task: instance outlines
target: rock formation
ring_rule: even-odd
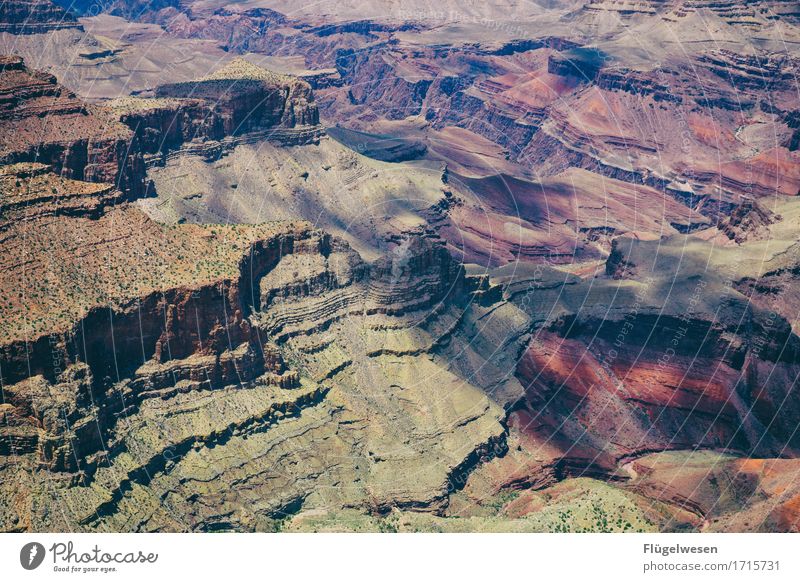
[[[239,143],[267,139],[287,145],[309,143],[318,139],[321,132],[318,113],[309,85],[299,79],[274,73],[239,59],[233,61],[206,78],[191,82],[162,85],[156,88],[156,98],[125,97],[111,101],[108,106],[120,120],[134,131],[138,149],[146,154],[149,160],[163,161],[170,151],[187,148],[213,159]]]
[[[72,179],[116,184],[120,189],[134,197],[144,195],[146,188],[142,155],[129,147],[134,135],[128,128],[114,119],[106,110],[88,105],[58,83],[54,76],[27,68],[20,57],[3,57],[0,75],[0,118],[4,130],[0,136],[0,162],[5,164],[14,163],[42,163],[51,166],[55,172]]]
[[[40,34],[56,30],[71,29],[81,29],[80,25],[72,14],[49,0],[11,0],[0,5],[0,32],[5,32],[13,34]]]
[[[5,3],[0,14],[0,45],[27,56],[0,56],[0,531],[797,531],[800,492],[793,481],[800,449],[796,379],[800,372],[799,202],[797,9],[792,2],[602,0],[535,8],[509,1],[504,18],[485,18],[486,6],[400,19],[345,0],[335,21],[313,2],[283,15],[281,5],[237,7],[219,2],[75,2],[82,24],[48,1]]]
[[[70,218],[57,230],[40,214],[33,225],[17,226],[13,236],[29,236],[34,226],[42,243],[51,244],[57,234],[86,250],[80,264],[70,264],[68,252],[60,269],[28,290],[34,299],[24,316],[15,307],[4,312],[2,455],[16,460],[8,471],[26,471],[34,478],[2,515],[4,529],[126,528],[132,518],[140,523],[135,529],[261,529],[319,495],[324,485],[346,480],[358,485],[335,492],[339,503],[379,511],[391,507],[440,507],[446,503],[449,479],[470,467],[473,452],[503,446],[502,408],[479,396],[480,391],[425,355],[458,319],[469,289],[464,273],[441,245],[414,238],[402,243],[392,258],[367,266],[347,245],[305,225],[250,227],[159,227],[131,207],[120,207],[95,218]],[[56,478],[72,509],[64,520],[32,508],[51,494],[38,480]],[[214,492],[203,485],[207,454],[223,462],[212,462],[222,482],[234,478],[243,484]],[[5,275],[4,289],[27,282],[20,268]],[[296,455],[308,445],[315,449],[313,465],[296,463]],[[432,391],[417,378],[437,374],[444,391]],[[109,220],[121,225],[112,240],[85,240],[106,233]],[[111,304],[82,290],[91,275],[93,287],[108,294]],[[168,511],[158,497],[182,482]],[[78,297],[67,291],[56,309],[53,288],[79,289]],[[92,271],[92,254],[114,257]],[[244,511],[241,497],[255,496],[263,500]],[[404,453],[404,443],[411,433],[419,435]],[[162,270],[161,277],[146,279],[144,272]],[[250,449],[266,451],[266,456],[251,456]],[[31,249],[43,261],[48,251]],[[206,258],[191,267],[191,256]],[[419,408],[435,407],[433,417]]]

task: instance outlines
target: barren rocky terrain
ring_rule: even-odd
[[[736,3],[723,0],[496,2],[355,2],[10,0],[0,10],[0,531],[800,531],[800,237],[800,8],[789,0]]]

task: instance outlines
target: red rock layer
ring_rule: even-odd
[[[133,133],[105,110],[87,105],[58,83],[52,75],[27,69],[20,58],[7,57],[0,75],[0,122],[4,128],[0,135],[0,163],[36,162],[46,164],[65,177],[77,180],[112,183],[133,198],[144,195],[146,191],[144,163],[141,154],[131,148]]]

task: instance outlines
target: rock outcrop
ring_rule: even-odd
[[[156,97],[201,99],[212,103],[222,122],[223,131],[228,135],[234,135],[258,128],[281,126],[287,128],[318,125],[319,118],[310,87],[307,83],[287,75],[281,75],[251,64],[243,59],[236,59],[208,76],[192,82],[162,85],[156,89]]]
[[[0,5],[0,31],[12,34],[41,34],[56,30],[71,29],[83,30],[81,26],[73,15],[50,0],[10,0]]]
[[[292,77],[276,74],[238,59],[198,83],[167,85],[157,88],[158,98],[124,97],[100,106],[86,104],[58,83],[53,75],[29,70],[19,57],[4,57],[0,79],[0,118],[5,130],[0,138],[0,163],[43,163],[65,177],[83,181],[113,183],[132,200],[148,194],[149,185],[145,175],[145,160],[162,161],[168,153],[185,146],[204,152],[212,159],[238,143],[268,139],[287,145],[314,142],[321,133],[318,113],[309,84]]]
[[[0,120],[4,130],[0,136],[0,163],[44,163],[65,177],[83,181],[112,183],[131,197],[142,196],[147,192],[142,154],[131,148],[134,133],[113,118],[106,110],[86,104],[58,83],[55,77],[46,73],[29,70],[20,57],[3,57],[0,75]]]
[[[163,162],[169,153],[183,148],[202,154],[212,160],[240,143],[268,140],[285,145],[297,145],[317,141],[322,132],[310,85],[296,78],[277,74],[238,58],[206,78],[194,82],[163,85],[155,89],[156,98],[128,97],[114,100],[107,105],[135,134],[137,147],[151,161]]]
[[[796,530],[800,497],[792,479],[800,452],[796,379],[800,373],[800,264],[796,226],[800,220],[795,6],[790,2],[599,0],[578,7],[509,8],[503,20],[448,16],[412,23],[369,13],[334,22],[309,8],[290,17],[272,10],[183,1],[79,1],[73,6],[83,16],[97,9],[135,22],[105,16],[85,18],[86,39],[75,21],[47,2],[10,2],[0,14],[1,40],[53,70],[65,70],[68,90],[47,73],[31,71],[19,57],[0,57],[0,531],[273,531],[277,530],[606,531]],[[500,23],[524,11],[520,22]]]
[[[740,244],[745,240],[767,236],[769,226],[781,218],[754,200],[745,200],[742,204],[738,205],[719,226],[720,230],[730,239]]]
[[[51,199],[36,198],[30,190],[45,178],[45,169],[10,167],[7,180],[25,180],[30,207],[43,209],[9,225],[2,249],[6,254],[2,289],[21,289],[22,295],[3,296],[1,364],[4,390],[0,447],[4,475],[22,471],[31,477],[0,514],[1,529],[234,530],[272,529],[287,515],[331,500],[324,491],[333,491],[336,505],[380,513],[397,506],[441,512],[457,478],[461,483],[487,450],[504,451],[503,409],[434,357],[435,348],[457,323],[474,285],[440,242],[417,237],[399,241],[386,258],[368,265],[344,243],[303,223],[242,226],[156,225],[132,206],[102,207],[106,190],[92,190],[96,206],[84,213],[50,214]],[[69,498],[70,511],[60,517],[35,508],[54,493]],[[22,263],[11,260],[22,243],[32,259]],[[209,481],[206,471],[212,467],[219,477]],[[62,179],[61,189],[77,186]]]
[[[2,187],[3,197],[0,201],[0,231],[14,227],[15,222],[37,220],[44,217],[73,216],[96,218],[100,216],[105,209],[121,201],[121,193],[110,184],[102,183],[91,183],[70,179],[54,174],[51,168],[43,164],[31,163],[20,163],[0,167],[0,183]]]

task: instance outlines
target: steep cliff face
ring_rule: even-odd
[[[730,239],[738,243],[768,236],[768,226],[781,219],[780,215],[776,216],[773,212],[755,200],[745,200],[742,204],[738,205],[719,226],[720,230]]]
[[[245,132],[254,128],[276,126],[291,127],[318,124],[319,118],[309,85],[296,78],[277,74],[249,63],[242,59],[236,59],[207,77],[189,83],[169,84],[158,87],[155,95],[159,97],[196,98],[211,102],[222,119],[224,132],[229,135]]]
[[[53,75],[29,70],[19,57],[3,57],[0,79],[0,120],[5,125],[0,141],[0,162],[5,163],[44,163],[65,177],[84,181],[113,183],[131,199],[140,198],[149,192],[144,160],[162,160],[170,152],[190,143],[213,158],[242,140],[269,139],[285,144],[311,143],[320,136],[319,116],[309,84],[295,78],[274,73],[237,59],[205,79],[195,83],[164,85],[156,90],[161,99],[122,98],[100,106],[87,105],[58,83]]]
[[[107,105],[121,121],[135,132],[137,148],[147,155],[149,160],[162,161],[172,151],[187,148],[202,152],[212,158],[243,141],[267,139],[286,145],[294,145],[313,142],[320,137],[319,115],[310,86],[297,78],[276,74],[237,58],[206,78],[194,82],[162,85],[156,88],[156,98],[128,97],[114,100]]]
[[[114,119],[106,110],[85,104],[72,93],[59,84],[52,75],[29,70],[20,57],[3,57],[0,79],[0,118],[5,129],[0,136],[0,162],[5,164],[22,162],[47,164],[66,177],[83,181],[112,183],[133,198],[144,195],[147,189],[142,155],[131,147],[134,136],[128,128]]]
[[[569,418],[560,430],[563,439],[577,438],[576,449],[592,450],[599,462],[613,468],[620,459],[646,451],[699,447],[739,451],[750,455],[771,457],[795,452],[799,443],[791,441],[793,419],[798,411],[791,407],[781,410],[780,404],[787,395],[781,385],[799,369],[795,346],[785,362],[774,362],[781,347],[780,340],[743,364],[747,352],[738,342],[752,342],[765,332],[763,324],[750,335],[735,338],[732,346],[727,336],[733,328],[715,331],[707,321],[629,316],[627,328],[607,322],[584,323],[580,330],[572,329],[570,335],[541,333],[520,362],[520,378],[527,383],[537,417],[547,424]],[[630,348],[615,346],[615,338],[625,337],[628,327],[637,331],[627,336]],[[678,338],[677,349],[667,342],[659,343],[657,337]],[[581,438],[583,424],[592,428]],[[784,326],[784,339],[788,336],[788,326]],[[706,341],[696,341],[698,335]]]
[[[729,50],[722,49],[700,56],[699,61],[716,75],[728,81],[733,88],[741,92],[764,90],[779,92],[791,89],[794,77],[791,65],[783,58],[767,55],[763,56],[745,55]]]
[[[472,287],[440,241],[415,238],[399,241],[388,257],[369,266],[344,243],[305,224],[240,227],[157,226],[128,205],[94,215],[77,215],[48,226],[45,213],[26,224],[14,224],[6,237],[26,241],[36,264],[20,265],[5,274],[2,289],[25,288],[26,310],[14,306],[3,312],[2,366],[4,393],[0,454],[19,459],[6,470],[26,472],[33,479],[0,514],[3,530],[98,528],[149,530],[271,529],[282,516],[326,502],[380,512],[392,507],[417,507],[436,512],[446,505],[453,475],[467,474],[484,450],[504,450],[503,408],[480,397],[481,391],[433,359],[434,345],[458,320]],[[34,508],[50,494],[43,480],[57,480],[59,495],[69,495],[72,509],[62,518]],[[237,481],[224,491],[202,476],[211,460],[222,481]],[[169,490],[176,491],[168,509],[158,499]],[[354,484],[347,488],[332,487],[341,481]],[[2,248],[14,253],[13,241]]]
[[[80,320],[60,332],[54,325],[50,333],[35,341],[6,343],[3,347],[3,378],[8,385],[6,402],[17,410],[12,414],[39,419],[32,424],[41,428],[38,447],[39,462],[56,471],[86,471],[92,469],[91,456],[98,452],[107,432],[113,425],[118,414],[135,409],[143,399],[185,390],[210,390],[234,383],[246,383],[260,376],[265,383],[292,388],[297,377],[283,375],[285,369],[280,354],[267,346],[260,346],[244,319],[239,278],[216,280],[189,288],[173,288],[125,299],[114,307],[92,306]],[[258,277],[277,263],[281,252],[291,252],[295,237],[301,239],[310,235],[310,230],[300,230],[254,242],[248,256],[259,256],[258,262],[246,261],[249,276]],[[47,412],[28,414],[38,406],[53,408],[54,403],[48,401],[48,391],[76,394],[67,415],[68,425],[46,423]],[[86,426],[83,432],[95,430],[94,436],[78,436],[76,443],[70,440],[75,423]],[[126,211],[108,216],[119,219],[136,218]],[[87,410],[87,399],[91,399],[101,410]],[[58,419],[58,406],[54,406],[53,419]],[[53,447],[63,451],[56,456]],[[118,382],[126,379],[124,389]]]
[[[11,0],[0,5],[0,32],[6,32],[12,34],[41,34],[56,30],[69,29],[83,30],[80,25],[72,14],[49,0]]]
[[[135,132],[138,146],[149,159],[158,154],[160,159],[168,152],[179,148],[183,145],[194,140],[202,141],[223,139],[226,134],[220,117],[216,115],[209,103],[200,99],[170,99],[125,97],[111,101],[107,105],[119,118],[121,122]]]
[[[753,306],[745,297],[732,289],[724,274],[708,272],[691,257],[676,262],[670,243],[663,245],[651,272],[652,244],[619,239],[608,261],[607,270],[621,280],[616,293],[629,293],[633,296],[618,303],[636,308],[616,310],[617,297],[605,306],[605,317],[596,319],[591,309],[573,319],[567,318],[534,342],[522,368],[541,398],[547,399],[547,386],[570,395],[576,386],[585,386],[573,398],[577,417],[585,407],[596,430],[613,429],[615,437],[601,437],[598,442],[613,442],[623,456],[637,449],[704,447],[741,450],[754,455],[773,456],[798,449],[791,426],[798,412],[791,402],[793,389],[786,379],[797,373],[800,347],[788,321],[768,309]],[[600,421],[606,414],[614,416],[626,408],[625,402],[633,403],[636,419]],[[689,290],[680,297],[672,297],[664,291],[677,280]],[[595,398],[610,405],[595,409],[591,403]],[[625,280],[643,281],[629,286]],[[561,375],[569,370],[570,380]],[[605,295],[601,285],[598,296]]]
[[[0,530],[143,531],[402,528],[566,530],[559,512],[574,512],[569,528],[592,530],[596,501],[616,512],[612,530],[796,529],[798,491],[790,477],[800,454],[795,380],[800,371],[797,223],[800,219],[794,56],[776,38],[792,37],[793,8],[784,3],[600,1],[501,30],[482,23],[341,22],[190,2],[121,0],[103,10],[165,27],[137,23],[113,41],[99,37],[88,43],[81,65],[144,54],[155,39],[166,47],[152,67],[177,47],[210,51],[203,59],[182,62],[179,79],[190,79],[226,50],[294,57],[248,57],[298,71],[298,79],[238,60],[195,81],[173,82],[101,105],[90,105],[15,57],[0,58],[0,381]],[[30,48],[77,38],[52,31],[25,37]],[[313,85],[327,121],[344,125],[324,137]],[[134,81],[140,89],[159,76],[152,71]],[[160,192],[145,199],[150,178]]]
[[[370,110],[390,119],[400,119],[419,114],[425,97],[434,77],[433,72],[413,64],[407,69],[398,67],[402,53],[393,53],[392,48],[379,45],[366,51],[360,50],[340,51],[335,62],[341,76],[350,86],[347,95],[348,100],[355,105],[369,104]]]

